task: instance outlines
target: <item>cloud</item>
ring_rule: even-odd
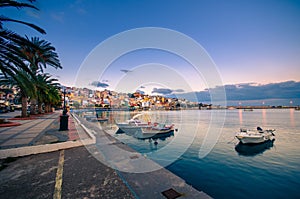
[[[59,12],[55,13],[52,13],[51,16],[54,20],[59,22],[62,23],[64,22],[64,18],[65,14],[64,12]]]
[[[153,88],[152,93],[154,93],[166,95],[170,94],[174,91],[173,90],[165,88]]]
[[[276,83],[264,84],[265,85],[259,84],[245,84],[237,86],[235,85],[225,85],[225,89],[227,97],[227,100],[247,100],[268,99],[275,99],[275,98],[279,99],[296,98],[300,98],[300,82],[291,81],[287,81],[287,82]]]
[[[182,89],[177,89],[172,92],[174,92],[181,93],[185,91]]]
[[[218,93],[218,89],[225,89],[226,95],[227,100],[251,100],[274,99],[287,99],[300,98],[300,82],[290,81],[276,83],[262,84],[252,83],[234,84],[226,85],[223,87],[219,87],[207,89],[203,91],[190,93],[185,93],[177,94],[177,96],[188,99],[188,100],[195,99],[193,96],[197,95],[198,101],[210,101],[210,92]]]
[[[152,93],[155,93],[165,95],[170,95],[174,93],[181,93],[185,91],[182,89],[176,89],[172,90],[174,89],[160,88],[153,88]]]
[[[84,8],[85,6],[84,2],[80,0],[76,0],[78,1],[73,2],[69,5],[70,9],[74,10],[77,14],[81,15],[85,15],[87,12],[88,11]]]
[[[33,17],[37,19],[40,19],[40,13],[38,11],[34,10],[29,10],[29,9],[25,11],[28,16]]]
[[[93,81],[90,85],[97,87],[106,88],[109,86],[108,84],[97,81]]]
[[[133,72],[131,70],[123,69],[122,69],[119,71],[126,73]]]

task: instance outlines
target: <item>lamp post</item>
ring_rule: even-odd
[[[64,86],[63,88],[63,94],[64,98],[63,107],[63,113],[60,117],[60,129],[58,130],[63,131],[68,130],[68,121],[69,115],[67,115],[66,102],[65,96],[66,94],[66,90]]]
[[[66,115],[67,112],[66,107],[66,102],[65,98],[66,92],[65,87],[63,91],[63,98],[64,96],[63,100],[64,98],[63,107],[63,115]]]

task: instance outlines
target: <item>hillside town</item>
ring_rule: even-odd
[[[185,99],[169,98],[163,96],[155,95],[149,95],[138,92],[130,93],[121,93],[113,91],[107,90],[106,89],[102,91],[97,90],[93,90],[85,88],[66,87],[65,94],[66,104],[70,109],[75,108],[75,109],[82,108],[89,108],[116,109],[144,110],[176,110],[188,108],[198,108],[198,102],[191,102]]]
[[[156,95],[150,96],[152,95],[143,94],[138,92],[132,93],[119,93],[114,91],[106,90],[101,91],[84,88],[68,87],[64,87],[64,89],[61,89],[61,105],[56,108],[61,108],[65,99],[66,106],[68,110],[73,109],[95,108],[104,109],[136,110],[175,110],[184,109],[199,108],[199,103],[195,102],[191,102],[185,99],[169,98],[162,96]],[[19,109],[21,105],[18,92],[15,88],[10,89],[2,87],[0,90],[0,96],[1,112],[11,111],[15,109]],[[28,101],[28,107],[30,107],[30,98]]]

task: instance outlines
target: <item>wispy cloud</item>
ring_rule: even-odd
[[[52,13],[51,16],[53,20],[54,18],[54,20],[59,22],[62,23],[64,22],[64,18],[65,14],[64,12],[59,12],[55,13]]]
[[[123,69],[122,69],[119,71],[126,73],[133,72],[131,70]]]
[[[34,18],[40,19],[40,13],[39,12],[35,10],[31,10],[27,9],[26,12],[27,15]]]
[[[84,2],[80,0],[78,0],[74,2],[69,5],[70,9],[71,9],[77,13],[77,14],[81,15],[85,15],[87,12],[87,11],[84,7]]]

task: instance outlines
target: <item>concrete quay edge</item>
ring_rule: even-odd
[[[196,198],[203,199],[211,199],[212,197],[202,191],[196,189],[192,186],[186,183],[186,181],[170,171],[165,168],[160,166],[154,161],[148,158],[143,155],[117,139],[109,134],[105,133],[105,137],[103,134],[103,131],[99,131],[97,137],[98,143],[95,145],[91,145],[87,147],[91,154],[98,157],[101,161],[105,160],[109,162],[113,159],[118,159],[120,164],[116,164],[111,168],[114,168],[117,173],[125,183],[130,190],[136,198],[150,199],[155,198],[159,199],[163,199],[167,198],[161,193],[166,190],[171,189],[176,191],[182,195],[178,198],[192,199]],[[130,167],[132,166],[136,166],[135,161],[139,159],[143,159],[147,164],[143,166],[151,165],[149,166],[155,168],[162,167],[159,169],[151,172],[143,173],[136,173],[124,172],[119,170],[122,166],[126,167],[126,165]],[[87,124],[83,125],[89,134],[95,133],[94,138],[96,134],[93,127]],[[129,158],[124,154],[115,149],[120,147],[130,152]],[[76,120],[81,124],[85,122],[82,118]],[[109,137],[111,139],[105,139]],[[99,149],[101,153],[98,152]]]

